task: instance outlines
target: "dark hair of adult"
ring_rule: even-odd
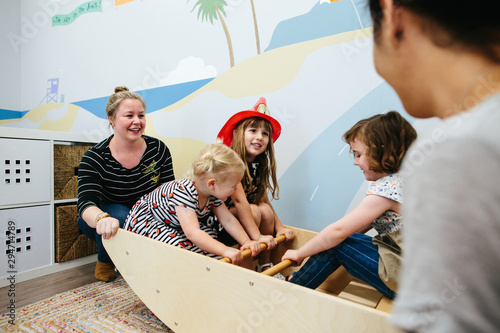
[[[441,47],[456,47],[460,49],[467,49],[481,54],[496,63],[500,63],[500,21],[497,1],[487,0],[477,0],[473,1],[457,0],[393,0],[395,5],[403,7],[423,18],[421,27],[431,38],[434,44]],[[373,21],[375,41],[380,33],[381,22],[384,14],[380,4],[380,0],[369,0],[370,10]]]

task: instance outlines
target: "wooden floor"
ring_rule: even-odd
[[[88,264],[38,278],[16,284],[14,297],[9,297],[9,291],[10,287],[6,287],[0,288],[0,314],[6,312],[6,308],[12,298],[15,300],[16,308],[19,309],[25,306],[51,297],[57,294],[77,288],[87,284],[98,281],[94,278],[95,263]]]

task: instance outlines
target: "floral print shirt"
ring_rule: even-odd
[[[403,196],[402,192],[403,188],[403,181],[402,177],[398,172],[381,178],[370,185],[365,195],[378,195],[395,201],[399,203],[403,203]],[[372,227],[380,234],[384,234],[394,232],[401,229],[403,222],[402,215],[390,210],[388,210],[371,223]]]

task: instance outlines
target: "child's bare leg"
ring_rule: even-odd
[[[229,210],[233,215],[234,217],[235,215],[235,218],[239,219],[236,207],[232,206],[234,207],[229,208]]]
[[[260,226],[262,218],[260,207],[254,204],[250,204],[251,211],[255,222],[257,226],[259,229],[260,231]]]
[[[261,203],[258,207],[260,211],[261,218],[261,222],[259,228],[262,235],[273,235],[274,231],[274,213],[270,206],[265,203]],[[261,252],[259,259],[259,264],[261,265],[270,262],[270,251],[266,250]]]

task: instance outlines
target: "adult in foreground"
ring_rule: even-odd
[[[496,2],[481,0],[476,1],[386,0],[369,0],[374,26],[374,60],[377,72],[397,91],[407,112],[418,118],[438,117],[444,120],[426,139],[421,137],[407,154],[402,171],[406,178],[404,213],[406,219],[404,235],[404,264],[391,322],[405,331],[418,332],[496,332],[500,326],[500,241],[500,181],[497,174],[500,167],[500,24]]]
[[[113,264],[102,243],[102,238],[108,239],[116,234],[118,228],[122,227],[130,209],[141,196],[151,191],[163,183],[174,180],[174,176],[171,155],[166,145],[158,139],[143,135],[146,124],[145,114],[146,104],[140,95],[129,91],[126,87],[117,87],[114,94],[110,96],[106,108],[106,113],[110,124],[113,128],[114,134],[88,150],[82,158],[78,172],[78,224],[83,233],[91,239],[96,241],[98,248],[98,254],[95,272],[96,279],[103,281],[111,281],[116,278]]]

